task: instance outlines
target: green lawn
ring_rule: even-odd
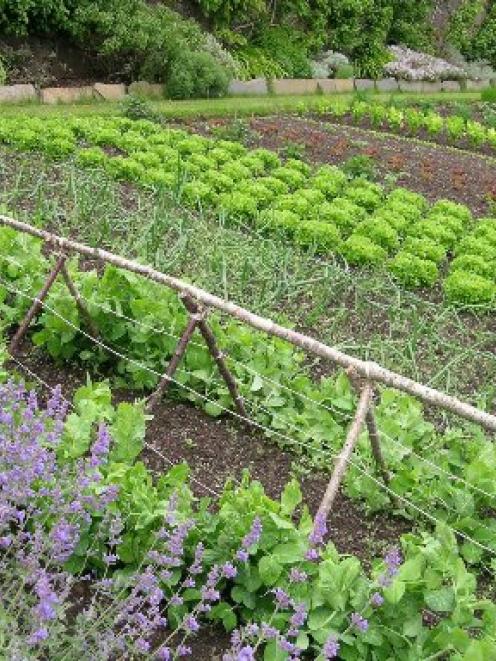
[[[169,101],[171,100],[150,101],[150,106],[168,118],[188,118],[226,116],[267,115],[285,112],[293,112],[299,109],[302,103],[310,110],[315,109],[324,98],[327,102],[332,98],[338,102],[343,100],[350,101],[355,94],[319,95],[244,97],[231,97],[207,100]],[[101,115],[115,114],[120,108],[119,103],[96,101],[92,103],[42,105],[37,103],[0,106],[0,114],[4,115],[26,113],[32,116],[63,115],[86,115],[90,114]],[[462,92],[458,93],[420,94],[399,93],[395,94],[370,94],[375,100],[387,102],[393,97],[410,98],[415,101],[476,102],[482,97],[479,93]]]

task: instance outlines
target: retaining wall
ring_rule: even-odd
[[[231,95],[264,96],[271,94],[280,95],[294,95],[323,93],[330,94],[349,93],[355,91],[398,92],[398,91],[423,94],[428,93],[470,91],[480,91],[496,84],[496,80],[477,81],[469,80],[462,83],[455,81],[429,82],[411,81],[401,81],[391,78],[377,80],[363,79],[277,79],[270,81],[261,78],[247,81],[232,80],[228,91]],[[127,87],[123,84],[112,84],[96,83],[90,86],[76,87],[52,87],[39,90],[30,84],[19,84],[7,86],[0,86],[0,103],[13,103],[40,102],[46,104],[73,103],[83,103],[91,100],[114,101],[122,100],[129,93],[152,99],[165,98],[165,85],[148,83],[144,81],[136,81]]]

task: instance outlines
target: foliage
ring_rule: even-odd
[[[446,296],[449,301],[459,305],[480,305],[485,306],[493,304],[496,296],[496,286],[494,282],[473,272],[459,270],[455,270],[452,274],[447,277],[444,283],[444,291]]]
[[[435,263],[431,261],[409,253],[405,250],[398,253],[390,262],[388,266],[393,275],[406,287],[429,287],[433,285],[438,278],[438,270]]]
[[[386,250],[368,238],[359,234],[352,234],[344,243],[341,251],[346,260],[351,264],[358,265],[378,265],[383,263],[387,255]]]
[[[202,98],[213,98],[226,95],[228,90],[229,82],[229,77],[226,70],[208,53],[198,53],[186,51],[174,59],[167,83],[168,95],[174,99]]]

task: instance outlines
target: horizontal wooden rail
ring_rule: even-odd
[[[215,308],[258,330],[280,338],[307,352],[328,360],[346,369],[352,368],[361,376],[367,379],[399,390],[418,398],[424,402],[451,412],[463,418],[476,423],[491,431],[496,431],[496,416],[481,410],[455,397],[446,394],[387,369],[374,362],[364,361],[348,355],[317,340],[296,331],[284,327],[270,320],[253,313],[242,307],[174,277],[162,273],[152,268],[104,250],[90,247],[0,214],[0,223],[40,239],[61,250],[72,251],[94,259],[98,259],[167,286],[181,293],[189,295],[205,306]]]

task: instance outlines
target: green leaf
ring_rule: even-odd
[[[268,586],[274,585],[277,581],[282,573],[283,567],[273,555],[269,555],[261,558],[258,565],[259,574],[264,584]]]
[[[426,605],[432,610],[436,612],[448,612],[454,609],[455,603],[455,594],[453,588],[449,587],[444,587],[437,590],[433,590],[425,593],[424,596]]]
[[[223,602],[214,606],[209,613],[208,618],[212,620],[221,620],[224,627],[226,631],[230,632],[236,627],[237,623],[237,618],[231,606]]]
[[[279,563],[284,564],[292,564],[300,561],[303,559],[306,549],[306,543],[302,540],[298,542],[292,542],[275,546],[273,550],[273,557],[276,558]]]
[[[204,406],[204,409],[207,414],[213,417],[217,417],[221,415],[223,412],[222,408],[218,405],[212,402],[206,402]]]
[[[285,661],[288,657],[288,653],[281,650],[275,641],[271,641],[265,646],[263,661]]]
[[[276,525],[277,529],[282,530],[294,530],[295,527],[293,523],[271,512],[270,511],[269,516]]]
[[[112,450],[110,456],[112,461],[128,463],[133,463],[142,450],[145,433],[145,418],[142,407],[125,402],[120,404],[117,408],[115,419],[110,429],[113,442]]]
[[[281,513],[284,515],[291,515],[299,504],[302,502],[302,494],[299,483],[293,478],[285,487],[281,497]]]
[[[405,592],[405,583],[399,580],[395,580],[391,586],[387,587],[384,591],[384,596],[387,601],[392,604],[397,604],[402,598]]]

